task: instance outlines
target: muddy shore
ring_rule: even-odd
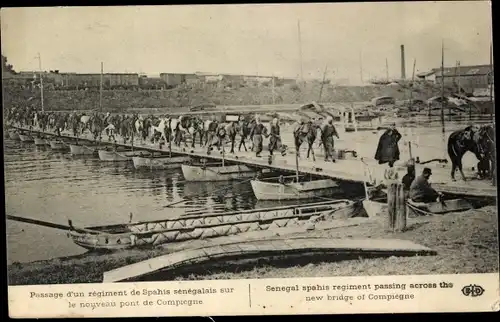
[[[364,219],[354,220],[333,224],[325,223],[326,227],[310,230],[298,229],[280,232],[257,232],[244,238],[264,238],[278,235],[327,237],[332,238],[388,238],[409,240],[431,248],[437,252],[437,256],[409,257],[396,257],[373,259],[363,259],[305,265],[285,268],[278,268],[263,266],[244,271],[219,271],[204,275],[191,275],[177,279],[231,279],[254,278],[302,277],[351,276],[426,274],[486,273],[498,271],[498,227],[496,206],[490,206],[479,209],[437,216],[420,217],[416,219],[409,219],[407,231],[400,233],[386,232],[380,220]],[[98,254],[86,253],[81,255],[27,263],[14,263],[8,266],[8,280],[10,285],[85,283],[102,283],[102,275],[105,271],[182,249],[216,244],[227,238],[242,238],[241,235],[203,240],[198,240],[170,245],[166,248],[143,251],[139,250],[123,251],[111,254]]]

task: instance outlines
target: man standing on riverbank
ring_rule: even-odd
[[[375,155],[375,160],[377,160],[379,164],[389,163],[389,165],[391,168],[398,159],[399,161],[400,153],[398,146],[398,143],[402,136],[396,129],[396,124],[392,123],[390,127],[383,133],[379,140],[378,146]]]

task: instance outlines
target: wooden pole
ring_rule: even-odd
[[[397,231],[402,232],[406,227],[406,199],[405,192],[401,183],[395,182],[391,182],[388,187],[387,200],[388,206],[387,229],[391,231]]]
[[[325,65],[325,68],[323,76],[322,83],[320,89],[318,100],[318,102],[319,104],[322,96],[322,93],[325,81],[326,74],[327,70],[327,65]]]
[[[415,74],[416,60],[415,58],[413,64],[412,81],[410,89],[410,95],[409,104],[410,108],[411,108],[413,104],[412,100],[413,96],[413,87]]]
[[[361,85],[363,85],[363,72],[362,57],[362,53],[360,50],[359,55],[360,71],[360,77]]]
[[[412,159],[412,149],[411,142],[408,142],[409,154],[410,159]]]
[[[388,62],[387,57],[385,61],[386,65],[386,81],[389,82],[389,75]]]
[[[102,113],[102,99],[103,83],[103,62],[101,62],[101,66],[100,83],[100,97],[99,104],[100,110]]]
[[[442,52],[441,71],[441,117],[442,131],[443,135],[445,132],[444,113],[444,103],[445,105],[444,98],[444,41],[442,41]]]
[[[273,73],[272,78],[272,96],[273,106],[275,103],[275,78]]]
[[[302,52],[301,33],[300,21],[299,19],[297,23],[298,33],[299,52],[300,68],[300,75],[302,83],[304,82],[303,73],[303,61]]]
[[[40,80],[41,98],[41,105],[42,113],[44,110],[44,94],[43,81],[41,57],[40,53],[38,53],[39,67],[40,76]]]
[[[489,81],[490,103],[490,118],[494,123],[493,114],[493,52],[492,45],[490,42],[490,69],[489,78],[488,76]]]
[[[299,162],[298,153],[295,154],[296,168],[296,181],[298,184],[299,180]]]

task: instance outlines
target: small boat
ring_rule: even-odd
[[[184,164],[181,165],[183,175],[186,181],[221,181],[236,180],[255,177],[257,171],[245,165],[223,165],[220,163],[206,163],[199,165],[190,164],[192,165]]]
[[[187,216],[162,220],[83,228],[77,228],[69,221],[68,237],[72,239],[75,244],[90,250],[118,250],[122,249],[150,247],[181,241],[233,235],[245,232],[283,227],[294,227],[324,219],[339,218],[348,218],[357,215],[358,203],[348,200],[337,200],[299,205],[283,206],[270,208]]]
[[[407,217],[414,217],[430,215],[440,215],[453,212],[461,212],[473,209],[473,205],[469,201],[462,199],[452,199],[448,200],[444,200],[440,202],[426,203],[418,203],[411,200],[407,200]],[[385,216],[388,214],[388,207],[386,199],[365,199],[362,203],[366,212],[370,218]]]
[[[19,134],[19,137],[22,142],[34,142],[34,140],[32,136],[28,134]]]
[[[34,140],[34,144],[37,146],[43,146],[48,144],[47,140],[45,138],[39,137],[35,137]]]
[[[322,197],[329,196],[340,191],[340,187],[337,182],[336,182],[331,179],[323,179],[300,182],[286,182],[286,179],[291,177],[275,177],[266,179],[252,180],[251,184],[254,194],[258,200],[280,200],[303,199],[311,199],[317,197]]]
[[[12,140],[20,140],[20,136],[18,132],[14,130],[9,130],[11,131],[8,131],[9,138]]]
[[[159,281],[172,280],[190,275],[209,271],[213,273],[226,272],[235,272],[244,267],[257,267],[262,265],[278,267],[290,267],[302,263],[315,264],[338,261],[342,258],[365,258],[402,256],[428,256],[437,255],[436,251],[408,240],[396,239],[381,239],[369,238],[355,239],[351,238],[343,239],[324,237],[302,236],[282,236],[273,238],[223,242],[200,247],[184,249],[168,254],[148,259],[107,271],[103,273],[103,283]]]
[[[97,154],[97,146],[89,146],[81,144],[71,144],[69,145],[70,149],[70,153],[73,155],[93,155]]]
[[[473,209],[473,205],[468,201],[464,199],[454,199],[438,201],[430,203],[426,203],[416,202],[410,199],[407,202],[407,210],[408,216],[412,217],[430,215],[440,215],[453,212],[460,212],[469,210]]]
[[[150,157],[142,156],[134,156],[132,159],[135,168],[138,169],[144,168],[151,169],[159,169],[157,170],[165,169],[180,168],[182,163],[190,161],[190,157],[186,156],[171,157],[163,155],[158,156],[148,156]]]
[[[55,139],[57,140],[53,140],[49,141],[50,147],[51,149],[56,150],[64,150],[68,149],[68,144],[61,140]]]
[[[110,150],[98,150],[99,159],[102,161],[109,162],[117,162],[132,161],[133,156],[147,155],[148,152],[142,151],[122,151],[116,150],[118,151]]]

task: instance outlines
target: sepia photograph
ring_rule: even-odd
[[[232,280],[385,277],[391,282],[371,285],[370,300],[413,299],[410,295],[377,295],[379,290],[405,290],[404,284],[391,283],[398,276],[428,276],[499,273],[492,18],[491,1],[439,1],[435,2],[379,2],[351,3],[1,8],[3,141],[8,287],[80,284],[128,285],[119,282],[161,282],[220,281],[228,285],[217,289],[204,284],[197,291],[171,294],[233,293]],[[119,291],[58,293],[47,287],[26,292],[28,299],[126,296]],[[264,286],[267,297],[279,297],[295,291],[332,291],[314,282],[314,286]],[[456,286],[461,296],[477,297],[499,289],[467,282]],[[406,286],[410,288],[448,288],[451,284],[431,282]],[[198,303],[169,301],[155,298],[156,305],[190,306]],[[349,301],[350,286],[328,300]],[[165,296],[158,283],[153,292],[145,288],[141,295]],[[251,286],[247,282],[243,287],[252,306]],[[133,302],[116,302],[117,308],[134,306]],[[82,302],[80,308],[95,308]]]

